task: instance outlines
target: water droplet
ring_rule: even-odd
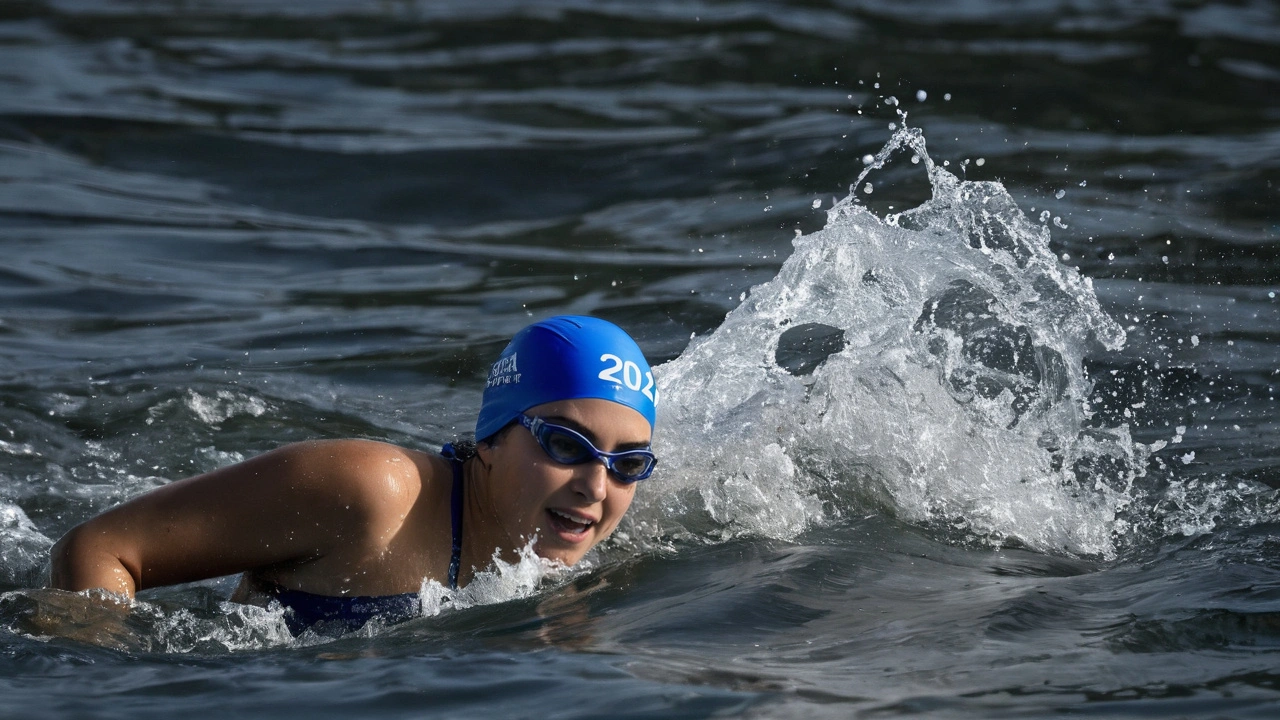
[[[945,93],[943,97],[945,102],[946,101],[950,101],[952,97],[951,93]]]
[[[985,158],[979,158],[975,159],[975,165],[980,167],[981,166],[985,165]]]
[[[873,163],[875,159],[873,155],[867,154],[862,157],[862,161],[865,165],[869,165]]]
[[[1087,185],[1087,181],[1082,180],[1079,184],[1080,187],[1086,187]]]
[[[1198,347],[1200,341],[1197,335],[1192,335],[1190,339],[1192,347]]]
[[[821,199],[813,199],[811,206],[814,210],[820,208],[822,203]]]
[[[1059,189],[1055,194],[1055,198],[1060,199],[1064,197],[1066,193],[1064,189]]]
[[[863,190],[865,194],[871,194],[873,191],[873,185],[870,183],[865,183]]]
[[[917,90],[916,95],[916,99],[920,102],[924,102],[927,98],[927,91],[920,89],[922,90]]]

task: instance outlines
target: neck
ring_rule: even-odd
[[[506,562],[514,562],[520,551],[528,542],[528,538],[513,538],[498,522],[487,480],[488,470],[478,457],[471,457],[463,463],[463,484],[464,490],[462,548],[457,584],[462,587],[471,581],[477,572],[489,569],[496,549],[499,558]]]

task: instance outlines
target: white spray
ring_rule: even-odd
[[[1090,428],[1086,402],[1091,386],[1082,369],[1086,353],[1123,346],[1124,331],[1100,309],[1089,280],[1059,263],[1048,247],[1048,229],[1028,221],[999,183],[962,181],[930,160],[921,131],[903,125],[841,200],[830,209],[825,229],[794,241],[795,251],[772,281],[756,287],[720,326],[656,372],[665,402],[655,443],[664,459],[658,476],[636,504],[633,533],[691,533],[700,538],[753,533],[788,539],[813,523],[872,511],[994,542],[1017,542],[1039,550],[1110,557],[1133,479],[1146,462],[1124,428]],[[856,202],[856,187],[900,149],[924,160],[934,196],[918,208],[880,219]],[[784,370],[777,354],[788,330],[816,328],[843,333],[843,347],[809,371]]]

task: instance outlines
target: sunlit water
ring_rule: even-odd
[[[905,3],[195,3],[63,1],[0,6],[0,352],[0,662],[5,716],[628,717],[1054,717],[1273,717],[1280,707],[1280,563],[1275,376],[1280,370],[1276,277],[1280,194],[1280,12],[1273,4]],[[529,319],[563,312],[599,314],[629,328],[658,367],[661,464],[616,536],[579,568],[552,568],[528,553],[456,594],[427,582],[423,618],[338,638],[288,635],[279,610],[227,604],[234,577],[147,592],[125,613],[98,598],[43,589],[49,545],[73,524],[145,490],[303,438],[362,436],[429,449],[471,428],[487,363]]]

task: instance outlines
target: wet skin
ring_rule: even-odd
[[[480,444],[476,454],[485,481],[468,483],[467,515],[484,524],[476,538],[466,536],[463,547],[517,549],[536,536],[535,550],[539,556],[572,565],[579,561],[589,550],[612,533],[631,504],[637,485],[620,482],[598,459],[575,465],[561,465],[547,456],[529,430],[517,424],[503,430],[492,445]],[[587,437],[598,449],[608,452],[647,447],[650,441],[650,427],[644,417],[633,409],[600,399],[579,399],[542,404],[524,413],[575,429]]]
[[[144,588],[245,572],[237,599],[247,599],[253,589],[267,583],[324,595],[379,595],[418,591],[425,578],[445,582],[451,553],[450,498],[453,468],[439,456],[362,439],[298,443],[207,474],[171,483],[80,524],[60,540],[53,550],[51,585],[66,590],[102,588],[127,597]],[[463,552],[459,582],[465,585],[476,568],[487,568],[494,554],[511,559],[535,536],[538,555],[572,565],[614,530],[631,503],[636,488],[613,479],[598,460],[570,466],[550,460],[527,429],[514,425],[478,448],[477,456],[466,463]],[[582,431],[600,450],[613,451],[648,445],[650,426],[636,410],[604,400],[583,399],[547,403],[527,412]]]

